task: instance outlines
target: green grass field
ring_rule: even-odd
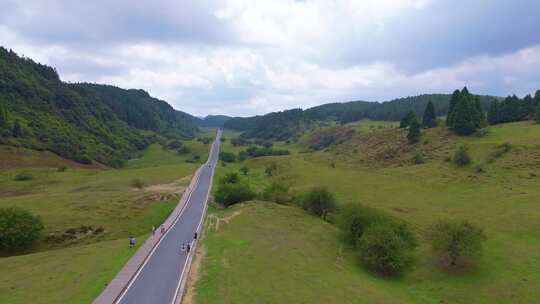
[[[206,159],[210,147],[194,140],[186,142],[193,153],[178,156],[175,151],[166,150],[157,144],[149,147],[140,158],[131,160],[126,168],[118,170],[81,166],[62,159],[50,153],[3,147],[0,151],[4,165],[0,174],[0,207],[14,206],[24,208],[41,217],[45,226],[44,240],[27,252],[19,252],[15,255],[0,257],[0,267],[3,275],[0,281],[0,303],[90,303],[121,268],[134,251],[127,246],[127,237],[135,236],[140,244],[146,238],[152,227],[160,225],[175,207],[184,188],[189,182],[191,174],[199,167],[200,163],[186,163],[195,155],[200,155],[202,164]],[[72,238],[64,238],[70,230],[77,229],[83,225],[103,229],[102,234],[78,233]],[[14,181],[14,177],[21,172],[31,173],[35,178],[28,181]],[[144,189],[135,189],[132,184],[137,177],[146,185]],[[69,167],[63,173],[57,169],[63,166]],[[50,235],[57,236],[53,241],[46,239]],[[212,136],[211,130],[205,130],[205,135]]]
[[[540,213],[540,125],[528,123],[514,123],[489,128],[488,134],[481,137],[458,137],[439,130],[430,130],[424,135],[423,142],[399,155],[400,162],[359,162],[364,152],[376,147],[362,147],[365,134],[360,134],[349,143],[320,152],[294,153],[290,156],[256,158],[245,162],[254,173],[253,180],[259,184],[270,181],[261,174],[267,163],[278,162],[278,175],[272,178],[284,179],[293,184],[293,192],[299,193],[317,185],[325,185],[335,193],[340,203],[357,202],[381,209],[410,223],[421,240],[426,228],[436,220],[444,218],[467,219],[483,227],[488,237],[481,260],[476,267],[463,273],[455,273],[440,266],[424,242],[417,251],[415,267],[399,279],[382,279],[364,270],[350,248],[345,248],[334,227],[293,208],[254,203],[245,208],[237,207],[243,213],[216,232],[210,229],[204,242],[208,250],[208,257],[203,263],[203,275],[197,286],[199,303],[533,303],[540,297]],[[474,163],[460,169],[444,159],[461,143],[467,143]],[[512,145],[511,151],[490,162],[486,159],[505,141]],[[428,156],[424,164],[414,165],[406,160],[420,150]],[[361,132],[401,132],[364,126],[373,122],[362,122],[363,126],[353,125]],[[239,164],[220,167],[219,171],[236,170]],[[227,216],[233,213],[234,209],[214,212]],[[476,172],[476,164],[482,164],[485,172]]]

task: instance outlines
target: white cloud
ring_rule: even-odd
[[[380,100],[431,92],[449,92],[464,85],[470,86],[472,91],[485,94],[531,93],[540,82],[540,44],[540,39],[528,34],[521,22],[506,33],[493,22],[490,8],[508,4],[500,2],[465,8],[456,7],[452,1],[438,0],[293,1],[289,0],[257,1],[240,0],[183,2],[160,1],[150,4],[138,3],[119,10],[127,2],[94,2],[81,6],[60,1],[51,6],[31,0],[16,3],[17,10],[0,12],[0,44],[39,61],[57,67],[64,80],[108,83],[128,88],[143,88],[152,95],[166,100],[179,109],[199,115],[208,114],[252,115],[289,108],[313,106],[327,102],[354,100]],[[489,44],[469,33],[476,31],[491,39]],[[489,27],[480,27],[482,19]],[[521,20],[528,15],[516,14]],[[43,20],[50,20],[44,28]]]

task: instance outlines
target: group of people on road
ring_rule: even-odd
[[[181,251],[184,252],[184,251],[188,253],[189,254],[191,250],[191,242],[196,241],[198,237],[198,233],[194,231],[194,236],[192,241],[190,241],[182,243],[181,247]],[[130,235],[129,240],[129,247],[131,248],[135,246],[136,244],[136,239]],[[162,234],[165,233],[165,229],[164,225],[160,225],[160,230]],[[156,230],[154,226],[152,226],[152,235],[155,235]]]
[[[191,250],[191,244],[192,242],[197,240],[198,236],[198,233],[196,232],[195,231],[193,239],[190,243],[190,241],[183,243],[182,242],[181,248],[181,252],[187,252],[189,254]]]

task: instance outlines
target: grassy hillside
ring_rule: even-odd
[[[249,159],[245,164],[250,166],[255,184],[269,183],[271,179],[264,176],[264,168],[270,161],[278,164],[276,179],[283,179],[293,184],[293,193],[300,193],[315,185],[325,185],[336,194],[340,204],[348,202],[365,204],[387,212],[411,224],[422,244],[416,253],[416,263],[413,269],[398,279],[381,278],[364,269],[353,250],[340,240],[334,227],[293,208],[254,203],[226,211],[216,211],[216,216],[227,217],[238,211],[243,212],[215,231],[212,216],[207,220],[208,236],[203,243],[207,246],[208,257],[203,263],[202,276],[196,288],[198,303],[218,303],[246,303],[268,298],[275,302],[343,303],[531,303],[540,297],[540,276],[537,270],[540,266],[540,125],[524,122],[492,126],[482,137],[458,137],[441,128],[426,131],[420,143],[409,147],[404,132],[380,123],[365,121],[347,126],[357,131],[348,142],[332,145],[320,151],[283,156]],[[444,218],[466,219],[483,227],[488,238],[478,266],[468,269],[452,270],[440,264],[423,241],[427,227],[435,221]],[[460,169],[447,161],[459,144],[468,144],[473,164]],[[417,152],[425,155],[425,164],[415,164],[412,160]],[[314,134],[306,134],[292,151],[302,151],[302,144]],[[501,144],[508,142],[510,151],[499,153]],[[237,169],[240,164],[218,169],[223,172]]]
[[[192,152],[181,156],[173,150],[167,150],[156,144],[149,146],[139,158],[130,160],[125,169],[109,169],[87,165],[81,165],[47,152],[0,146],[0,185],[0,208],[15,206],[24,208],[41,217],[45,226],[43,238],[35,248],[22,252],[2,252],[0,267],[6,276],[0,283],[0,303],[90,303],[101,291],[134,252],[128,248],[127,238],[135,235],[139,244],[148,236],[152,226],[158,226],[174,209],[192,174],[200,164],[206,160],[210,145],[193,140],[184,143]],[[15,182],[14,177],[22,172],[33,174],[33,180]],[[142,188],[135,187],[134,179],[142,181]],[[200,155],[200,162],[193,162],[193,155]],[[209,130],[201,136],[212,135]]]

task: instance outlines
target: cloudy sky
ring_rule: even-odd
[[[287,0],[256,1],[238,0],[207,1],[203,0],[162,1],[104,0],[82,1],[60,0],[0,0],[0,45],[57,68],[63,80],[74,82],[84,81],[111,84],[126,88],[143,88],[152,95],[167,101],[176,108],[196,115],[221,114],[244,116],[297,107],[304,108],[329,102],[355,100],[382,101],[404,96],[437,92],[445,93],[466,85],[475,93],[500,95],[533,93],[540,85],[540,0],[365,0],[361,1]]]

